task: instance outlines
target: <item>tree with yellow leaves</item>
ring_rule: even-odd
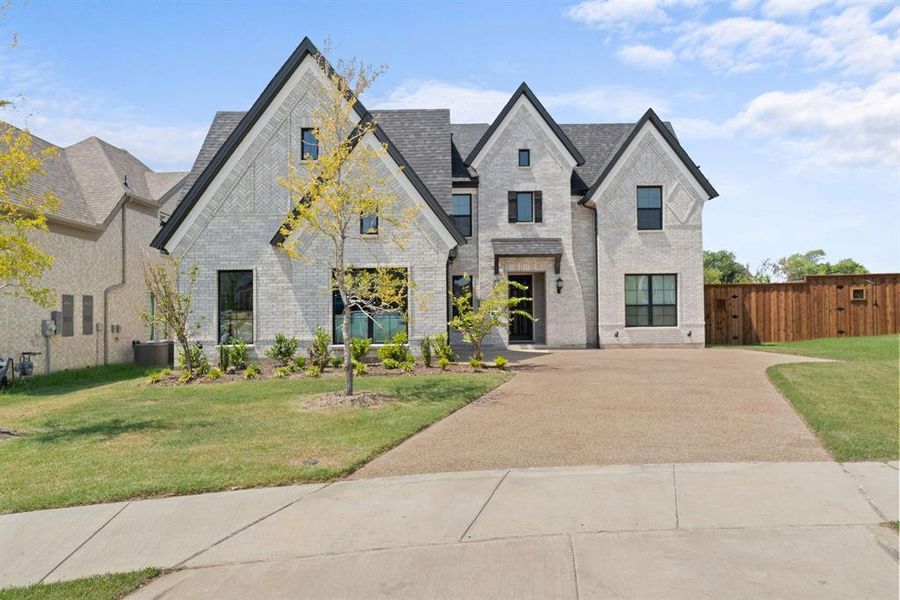
[[[352,258],[363,252],[372,258],[367,262],[377,265],[386,239],[400,248],[404,246],[407,228],[415,216],[415,208],[402,206],[379,167],[388,148],[376,139],[377,123],[367,111],[361,118],[357,112],[359,96],[383,73],[383,68],[373,68],[356,60],[336,62],[333,68],[323,54],[316,58],[326,77],[316,88],[317,105],[313,115],[315,141],[302,158],[300,168],[291,162],[288,175],[278,182],[290,192],[292,209],[280,231],[283,241],[278,245],[289,257],[327,267],[332,274],[332,290],[338,293],[344,305],[342,329],[345,380],[344,395],[352,395],[354,373],[351,354],[351,311],[361,312],[373,321],[378,313],[406,311],[406,289],[413,287],[404,270],[380,266],[369,270],[354,266]],[[378,244],[378,249],[370,249],[369,244]]]
[[[50,306],[53,300],[53,289],[40,285],[40,278],[52,265],[53,257],[41,250],[33,239],[34,232],[47,231],[47,214],[55,210],[59,203],[58,198],[51,192],[36,195],[31,193],[28,185],[34,176],[43,173],[43,161],[56,153],[53,147],[37,152],[32,150],[32,137],[27,130],[20,130],[0,120],[0,293],[29,299],[42,306]]]

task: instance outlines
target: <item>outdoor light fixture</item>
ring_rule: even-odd
[[[556,283],[556,285],[557,293],[561,293],[561,292],[563,288],[563,281],[561,278],[557,278]]]

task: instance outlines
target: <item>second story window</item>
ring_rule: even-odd
[[[301,156],[302,160],[318,160],[318,141],[313,128],[303,128],[301,131]]]
[[[538,191],[532,192],[511,192],[508,192],[508,221],[511,223],[542,223],[542,192]]]
[[[472,237],[472,198],[471,194],[454,194],[452,198],[453,202],[452,212],[452,216],[456,226],[463,236],[468,237]]]
[[[662,230],[662,186],[637,186],[637,230]]]
[[[378,232],[378,215],[368,215],[362,217],[360,220],[360,233],[364,235],[376,235]]]
[[[530,167],[530,149],[518,149],[518,167]]]

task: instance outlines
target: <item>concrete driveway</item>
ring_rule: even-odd
[[[768,381],[765,368],[778,363],[816,360],[802,357],[735,349],[630,349],[626,350],[575,350],[533,354],[516,362],[517,375],[511,381],[431,427],[363,467],[354,478],[501,468],[604,464],[770,461],[819,461],[832,459],[791,406]]]

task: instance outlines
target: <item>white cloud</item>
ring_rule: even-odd
[[[877,29],[886,29],[900,26],[900,6],[895,7],[886,15],[873,24],[873,27]]]
[[[715,70],[735,73],[751,71],[785,58],[785,55],[809,43],[811,37],[804,29],[768,20],[763,20],[746,17],[735,17],[701,25],[694,25],[675,42],[681,58],[703,62]]]
[[[675,62],[675,54],[669,50],[663,50],[646,45],[635,45],[622,48],[616,54],[623,63],[640,68],[649,69],[656,69],[669,66]]]
[[[84,93],[69,86],[65,80],[56,75],[52,65],[38,62],[29,63],[17,50],[15,62],[7,56],[0,55],[0,87],[23,97],[16,102],[16,109],[5,109],[0,114],[0,118],[18,127],[27,128],[35,135],[59,146],[67,146],[91,136],[95,136],[124,149],[155,170],[189,170],[203,141],[208,125],[193,123],[174,123],[162,124],[151,121],[137,109],[98,93]]]
[[[800,18],[808,16],[811,12],[823,5],[829,4],[831,0],[768,0],[762,7],[762,12],[764,16],[775,19],[780,18]]]
[[[366,103],[373,108],[395,109],[406,108],[450,108],[451,120],[456,123],[475,122],[491,122],[510,98],[513,90],[504,91],[478,88],[470,86],[434,80],[405,82],[382,98],[374,98]],[[581,120],[636,121],[649,106],[663,112],[668,111],[668,105],[664,98],[625,85],[587,88],[556,93],[536,92],[540,100],[557,120],[571,122]]]
[[[609,28],[626,26],[635,23],[657,23],[667,21],[667,16],[661,5],[662,3],[655,0],[585,0],[567,9],[566,14],[569,18],[600,28]]]
[[[804,164],[846,166],[900,166],[900,73],[891,73],[866,86],[825,83],[811,89],[794,92],[775,91],[763,94],[752,100],[741,112],[722,127],[722,132],[735,131],[769,138],[773,148]]]
[[[900,38],[895,30],[893,38],[878,32],[872,24],[868,6],[851,6],[839,14],[825,18],[816,27],[819,36],[812,40],[806,55],[807,59],[825,68],[836,68],[853,75],[887,72],[896,69],[900,62]],[[895,9],[881,21],[900,21],[900,13]]]
[[[731,9],[737,12],[747,12],[755,8],[758,3],[758,0],[732,0],[731,5]]]

